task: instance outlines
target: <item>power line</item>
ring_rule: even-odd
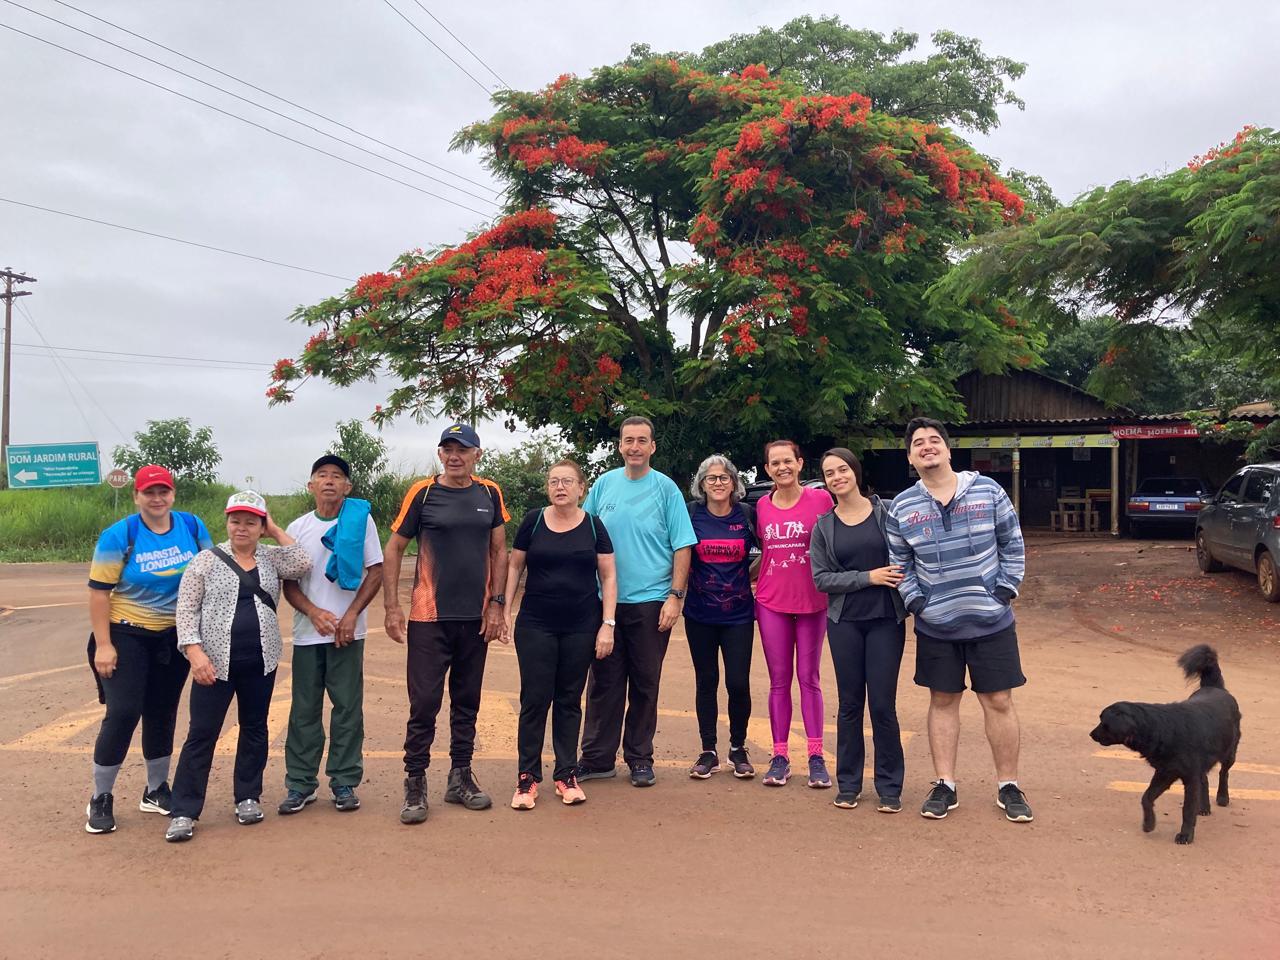
[[[98,356],[85,356],[81,355],[68,357],[55,353],[53,354],[64,363],[71,361],[82,362],[93,362],[160,367],[178,367],[216,371],[263,374],[270,371],[270,364],[237,367],[200,363],[187,363],[176,361],[158,361]],[[49,357],[50,353],[40,352],[47,349],[38,345],[26,351],[20,351],[16,355],[32,357]],[[58,348],[51,347],[47,350],[54,351]]]
[[[510,89],[510,85],[505,82],[488,64],[454,33],[419,0],[414,0],[415,4],[429,17],[443,29],[478,62],[505,88]],[[62,2],[62,0],[55,0],[55,2]]]
[[[497,205],[497,201],[473,192],[376,152],[236,93],[93,33],[12,0],[0,1],[76,32],[200,84],[252,106],[346,146],[388,163],[472,198]]]
[[[153,359],[180,360],[204,363],[232,364],[242,366],[251,366],[255,369],[259,369],[265,364],[258,364],[251,361],[234,360],[214,358],[180,356],[176,355],[162,355],[139,353],[132,351],[119,351],[95,348],[78,348],[62,346],[48,348],[64,352],[89,353],[128,357],[139,357]],[[39,349],[39,345],[14,341],[13,346]]]
[[[484,183],[453,171],[432,161],[385,142],[335,119],[261,87],[115,23],[80,8],[63,0],[51,0],[54,2],[142,41],[288,105],[340,127],[379,145],[478,187],[496,193],[500,191]]]
[[[487,96],[491,96],[493,91],[479,80],[469,71],[438,44],[411,20],[388,0],[383,0],[384,4],[392,10],[426,41],[443,55],[477,85]]]
[[[96,432],[90,423],[74,392],[66,375],[76,376],[67,366],[63,371],[64,364],[60,365],[57,353],[50,348],[52,355],[51,359],[55,368],[63,382],[67,393],[78,411],[90,435],[96,439]],[[43,334],[36,324],[31,314],[20,302],[19,309],[26,319],[28,323],[42,341],[46,342]],[[117,431],[124,437],[123,433],[92,396],[80,381],[76,378],[86,395],[98,408]]]
[[[27,208],[113,228],[182,244],[298,271],[348,282],[356,282],[351,278],[346,277],[215,246],[99,219],[29,203],[1,196],[0,201]]]
[[[274,136],[357,168],[482,217],[491,215],[388,174],[272,129],[259,123],[106,62],[8,24],[0,23],[0,27],[38,41],[138,81],[246,124]]]

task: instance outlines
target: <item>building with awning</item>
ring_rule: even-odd
[[[1123,504],[1144,478],[1179,476],[1202,479],[1215,489],[1242,464],[1243,442],[1206,441],[1184,414],[1139,415],[1122,407],[1112,406],[1084,390],[1032,371],[1015,371],[1000,376],[970,372],[955,383],[969,417],[964,423],[947,424],[955,469],[976,469],[998,481],[1008,492],[1025,527],[1120,534],[1123,524]],[[888,436],[851,437],[849,442],[862,452],[867,479],[882,496],[900,491],[914,479],[906,460],[900,425]],[[1273,405],[1256,402],[1233,409],[1230,418],[1264,425],[1277,419]],[[1059,516],[1079,509],[1081,516]]]

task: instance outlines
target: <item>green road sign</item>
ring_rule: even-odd
[[[40,488],[81,485],[97,485],[101,480],[98,446],[96,442],[54,444],[10,445],[7,450],[7,470],[8,482],[11,489]]]

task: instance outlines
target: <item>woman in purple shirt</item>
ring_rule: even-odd
[[[719,769],[717,738],[719,659],[724,661],[730,732],[729,763],[736,778],[752,778],[754,773],[744,744],[752,706],[749,679],[754,633],[754,604],[750,580],[750,550],[754,543],[754,510],[742,500],[746,491],[734,464],[722,455],[706,457],[698,469],[689,490],[695,499],[689,505],[690,517],[698,541],[693,549],[684,618],[696,682],[695,703],[702,751],[690,770],[691,778],[706,779]]]

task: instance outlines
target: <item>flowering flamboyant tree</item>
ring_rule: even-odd
[[[939,126],[874,112],[861,94],[814,94],[755,65],[727,75],[709,75],[666,58],[599,69],[587,80],[564,76],[540,92],[502,91],[495,116],[458,134],[457,146],[482,149],[490,169],[508,185],[509,214],[457,248],[405,254],[388,271],[367,275],[344,294],[294,314],[316,332],[296,360],[280,360],[269,397],[279,403],[309,374],[341,384],[383,375],[397,383],[373,418],[466,411],[477,395],[485,413],[556,429],[582,449],[610,439],[623,415],[641,413],[657,421],[667,468],[683,470],[709,449],[726,450],[749,465],[766,435],[789,435],[803,442],[826,441],[859,424],[918,411],[959,415],[950,386],[954,376],[976,365],[989,369],[1032,362],[1035,336],[1014,314],[971,304],[926,305],[925,292],[949,267],[958,242],[1023,217],[1023,201],[963,141]]]

